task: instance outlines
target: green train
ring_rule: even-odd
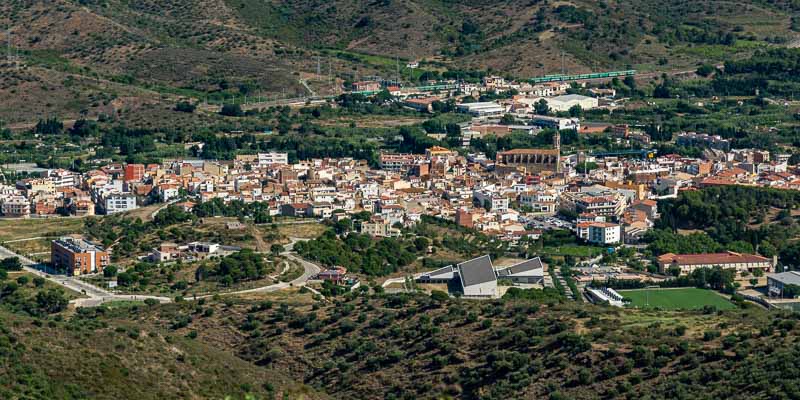
[[[634,70],[625,70],[623,71],[616,71],[593,73],[584,74],[564,75],[559,74],[555,75],[544,75],[546,76],[532,78],[528,80],[531,83],[559,82],[566,81],[585,80],[589,79],[610,78],[617,77],[634,76],[637,72]]]

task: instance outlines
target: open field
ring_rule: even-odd
[[[22,239],[36,237],[55,237],[67,234],[81,232],[83,228],[83,218],[49,218],[47,219],[0,219],[0,241],[7,241],[17,239]]]
[[[677,289],[644,289],[619,291],[623,296],[631,300],[631,306],[638,308],[659,308],[668,310],[689,309],[700,309],[706,306],[713,306],[717,308],[726,310],[735,308],[735,306],[724,298],[713,291],[695,288],[681,288]]]
[[[320,236],[326,229],[326,227],[320,223],[314,222],[310,222],[308,223],[290,223],[278,224],[278,231],[282,236],[294,238],[306,238],[311,239]]]
[[[544,247],[539,253],[543,255],[560,256],[587,257],[591,257],[599,255],[602,250],[600,247],[596,247],[577,245],[565,245],[557,247]]]
[[[51,243],[52,239],[47,238],[45,239],[35,239],[11,242],[6,244],[5,246],[16,253],[22,255],[31,259],[46,262],[48,262],[50,258]]]

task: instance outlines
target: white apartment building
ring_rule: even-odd
[[[589,226],[588,236],[588,240],[590,243],[603,244],[615,244],[621,242],[621,225],[610,223],[598,223],[596,222]]]
[[[111,214],[133,210],[138,208],[135,195],[127,193],[114,193],[105,196],[101,205],[105,214],[109,215]]]
[[[258,164],[262,166],[266,165],[281,164],[288,164],[288,153],[271,152],[269,153],[258,153]]]
[[[481,207],[490,206],[490,211],[494,211],[503,212],[509,209],[509,203],[508,198],[488,190],[477,190],[473,191],[473,200],[478,203]]]
[[[30,201],[22,196],[14,196],[7,198],[3,201],[1,206],[3,215],[9,217],[27,217],[30,215],[31,211]]]

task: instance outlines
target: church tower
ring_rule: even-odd
[[[556,131],[553,137],[553,145],[554,149],[560,150],[560,132],[558,131]]]

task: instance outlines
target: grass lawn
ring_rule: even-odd
[[[690,309],[700,309],[707,305],[711,305],[723,310],[732,309],[736,307],[723,297],[710,290],[694,288],[681,288],[677,289],[649,289],[629,290],[619,291],[620,294],[631,300],[631,306],[638,308],[659,308],[667,310]]]
[[[565,246],[553,247],[544,247],[539,253],[544,255],[561,256],[586,257],[592,257],[600,254],[603,250],[603,248],[583,245],[563,245]]]
[[[82,231],[84,220],[81,218],[69,218],[26,219],[0,219],[0,241],[4,241],[37,237],[55,237],[72,233],[78,233]]]

